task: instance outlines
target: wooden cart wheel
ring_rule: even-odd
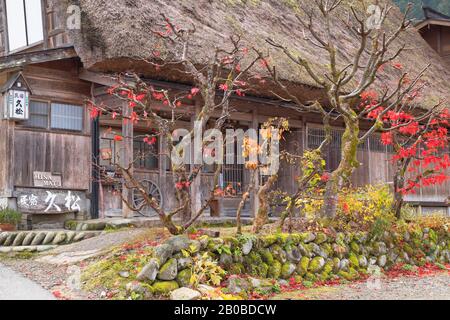
[[[161,192],[159,188],[153,181],[148,180],[144,180],[140,182],[146,190],[148,195],[155,199],[159,206],[163,205]],[[143,203],[145,203],[144,197],[142,195],[137,189],[133,189],[132,192],[133,205],[136,209],[140,208]],[[147,205],[145,205],[138,213],[144,216],[151,217],[157,215],[156,211]]]

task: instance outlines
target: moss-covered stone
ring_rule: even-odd
[[[258,276],[262,278],[266,278],[268,274],[269,269],[269,265],[265,263],[261,263],[259,267],[258,268]]]
[[[325,264],[322,272],[324,272],[328,274],[329,274],[333,271],[334,265],[332,260],[328,260]]]
[[[275,244],[270,247],[270,251],[275,259],[281,262],[281,263],[285,263],[287,260],[286,252],[282,249],[280,245],[276,244]]]
[[[307,233],[302,233],[301,235],[303,239],[304,244],[305,243],[309,243],[315,240],[316,236],[314,233],[310,232],[305,232]]]
[[[357,268],[359,267],[359,261],[358,256],[357,256],[352,252],[351,254],[350,252],[349,258],[350,264],[352,267]]]
[[[319,273],[323,268],[325,264],[325,262],[324,258],[319,256],[320,257],[315,257],[311,260],[309,264],[308,269],[311,273]]]
[[[280,278],[282,264],[279,261],[275,260],[274,260],[273,264],[270,266],[269,267],[267,276],[271,278],[276,279]]]
[[[173,258],[171,258],[162,266],[161,267],[158,274],[158,279],[163,280],[173,280],[176,278],[177,274],[177,260]]]
[[[207,249],[207,250],[211,252],[218,253],[219,249],[224,243],[223,239],[219,238],[211,238],[208,240]]]
[[[264,248],[259,250],[259,254],[260,254],[264,262],[268,264],[269,266],[273,264],[274,258],[271,252],[266,248]]]
[[[328,238],[325,233],[320,232],[318,233],[317,234],[315,239],[315,243],[320,245],[321,244],[327,241]]]
[[[303,256],[300,261],[297,265],[296,271],[299,275],[304,276],[308,271],[309,261],[310,263],[310,258]]]
[[[179,271],[177,276],[176,279],[177,282],[180,287],[187,287],[190,285],[190,281],[192,273],[191,269],[187,268],[189,269],[186,269]]]
[[[340,259],[336,257],[332,259],[333,263],[333,270],[336,274],[340,269]]]
[[[290,262],[287,262],[283,264],[281,270],[281,275],[280,275],[282,279],[289,279],[294,272],[295,272],[296,268],[295,264],[294,264]]]
[[[179,287],[178,283],[175,281],[157,281],[151,286],[153,293],[160,295],[167,295],[172,291],[178,289]]]
[[[310,272],[309,272],[305,274],[304,279],[311,282],[315,282],[317,279],[316,275]]]
[[[259,243],[261,247],[266,248],[271,246],[277,242],[277,236],[275,235],[267,235],[259,238]]]
[[[228,269],[229,273],[232,274],[241,274],[245,273],[245,268],[243,264],[241,263],[233,263]]]
[[[356,241],[352,241],[350,244],[350,247],[351,251],[357,254],[360,253],[361,250],[359,245]]]

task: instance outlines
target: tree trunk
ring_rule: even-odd
[[[398,161],[394,175],[393,182],[394,201],[392,209],[397,219],[401,219],[401,211],[404,204],[403,194],[399,190],[403,189],[405,185],[405,175],[411,159],[409,158],[403,161]]]
[[[324,203],[322,213],[322,217],[335,218],[337,209],[338,195],[339,190],[343,187],[345,181],[349,179],[355,168],[359,167],[359,163],[357,160],[357,149],[359,142],[359,122],[356,116],[354,117],[345,117],[345,130],[342,136],[341,149],[341,160],[337,169],[331,173],[329,181],[327,183],[324,198]]]
[[[270,189],[277,178],[277,175],[273,175],[268,178],[268,180],[259,190],[257,195],[259,200],[259,207],[256,213],[253,226],[253,230],[255,233],[259,233],[261,229],[268,221],[268,216],[269,204],[267,200],[267,195]]]

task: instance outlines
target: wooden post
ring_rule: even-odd
[[[167,192],[168,186],[167,173],[170,156],[169,151],[167,145],[167,138],[163,135],[161,135],[159,141],[159,184],[162,195],[162,199],[161,200],[163,204],[163,209],[167,207],[169,198],[167,197],[168,191]]]
[[[131,113],[131,109],[127,101],[123,101],[122,104],[122,114],[123,118],[122,123],[122,133],[123,137],[122,154],[122,166],[127,169],[130,165],[132,166],[134,160],[133,143],[133,124],[130,120]],[[122,198],[127,200],[131,205],[132,201],[132,192],[127,188],[123,184],[122,189]],[[123,217],[126,218],[133,216],[133,211],[129,209],[127,205],[123,201],[122,205],[122,209]],[[133,172],[133,169],[130,171]]]
[[[254,182],[255,186],[251,192],[251,213],[254,218],[255,215],[259,208],[259,201],[258,196],[257,196],[260,185],[260,177],[259,170],[255,170],[253,174],[254,174]],[[252,116],[251,129],[256,130],[258,139],[259,139],[259,125],[258,114],[257,109],[253,109],[252,114]]]
[[[200,210],[202,206],[201,177],[201,172],[199,172],[196,177],[192,182],[190,191],[191,195],[191,210],[193,214],[194,214]],[[191,127],[193,130],[195,121],[197,116],[201,111],[201,101],[196,99],[195,112],[191,119]],[[194,142],[191,145],[191,172],[194,167],[194,160],[195,156],[194,151]]]
[[[14,161],[14,142],[15,124],[13,121],[5,120],[0,122],[0,133],[2,138],[0,140],[0,152],[3,156],[3,161],[0,161],[0,198],[6,199],[2,205],[7,205],[8,208],[16,209],[16,202],[13,195],[14,187],[14,176],[15,172]],[[3,104],[0,104],[0,107],[3,108]]]

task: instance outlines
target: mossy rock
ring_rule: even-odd
[[[358,242],[360,244],[364,244],[362,243],[366,242],[368,236],[367,233],[361,231],[357,231],[359,232],[355,233],[354,237],[354,241]]]
[[[316,244],[320,244],[319,245],[327,241],[328,238],[326,234],[321,232],[320,232],[318,233],[317,234],[315,240],[314,240]]]
[[[355,267],[353,268],[358,268],[359,266],[359,261],[358,256],[357,256],[353,253],[352,252],[349,256],[350,266]]]
[[[296,268],[295,264],[294,264],[290,262],[287,262],[282,265],[280,277],[283,279],[289,279],[294,272],[295,272]]]
[[[414,254],[414,250],[409,243],[405,243],[403,246],[403,249],[407,254],[412,256]]]
[[[306,233],[302,233],[301,235],[304,243],[309,243],[315,240],[316,236],[314,233],[310,232],[304,232]]]
[[[336,257],[332,259],[333,263],[333,270],[336,274],[340,269],[340,259]]]
[[[309,246],[305,244],[299,244],[298,247],[299,250],[302,255],[303,256],[307,256],[305,257],[311,258],[312,256],[312,252],[310,250]]]
[[[357,254],[359,254],[361,250],[359,245],[356,241],[352,241],[350,244],[350,247],[351,251]]]
[[[308,272],[308,268],[310,260],[310,258],[303,256],[300,261],[297,265],[297,269],[296,270],[299,275],[303,276]]]
[[[207,249],[208,251],[218,253],[219,248],[224,244],[224,243],[223,239],[219,238],[210,238],[207,245]]]
[[[267,278],[268,273],[269,269],[269,265],[265,263],[261,263],[259,267],[258,268],[258,276],[262,278]]]
[[[297,245],[303,242],[303,238],[302,238],[301,234],[295,233],[296,234],[292,234],[290,235],[291,239],[291,242],[295,245]]]
[[[283,263],[287,262],[287,257],[285,252],[281,247],[280,245],[276,244],[275,244],[270,247],[270,251],[275,259]]]
[[[173,258],[170,258],[160,269],[158,275],[158,279],[163,280],[174,280],[177,276],[177,270],[178,272],[177,265],[177,260]]]
[[[239,240],[238,239],[234,237],[228,236],[223,238],[225,244],[229,246],[234,249],[240,246]]]
[[[273,264],[274,260],[274,258],[272,254],[269,249],[265,248],[259,250],[259,254],[260,254],[264,262],[268,264],[269,266]]]
[[[268,235],[260,237],[258,242],[261,247],[266,248],[271,246],[277,242],[277,236],[275,235]]]
[[[186,269],[179,271],[177,276],[176,279],[177,282],[180,287],[187,287],[190,285],[190,281],[192,273],[191,269],[188,268]]]
[[[290,242],[290,234],[288,233],[278,233],[276,234],[277,242],[280,246],[284,246],[286,243]]]
[[[243,264],[241,263],[233,263],[229,268],[228,270],[230,274],[241,274],[245,273],[245,268]]]
[[[175,290],[179,288],[179,286],[177,282],[175,281],[156,281],[156,283],[155,281],[151,287],[153,292],[154,293],[160,295],[168,295],[170,292]]]
[[[271,266],[269,266],[268,274],[266,275],[270,278],[276,279],[280,278],[281,271],[282,265],[279,261],[275,260]]]
[[[315,282],[317,279],[316,275],[310,272],[309,272],[305,274],[304,279],[311,282]]]
[[[320,257],[315,257],[311,260],[309,264],[308,269],[311,273],[319,273],[323,268],[325,264],[325,260],[324,258],[319,256]]]
[[[325,273],[329,274],[333,271],[334,267],[334,264],[332,260],[328,260],[325,264],[322,272]]]

